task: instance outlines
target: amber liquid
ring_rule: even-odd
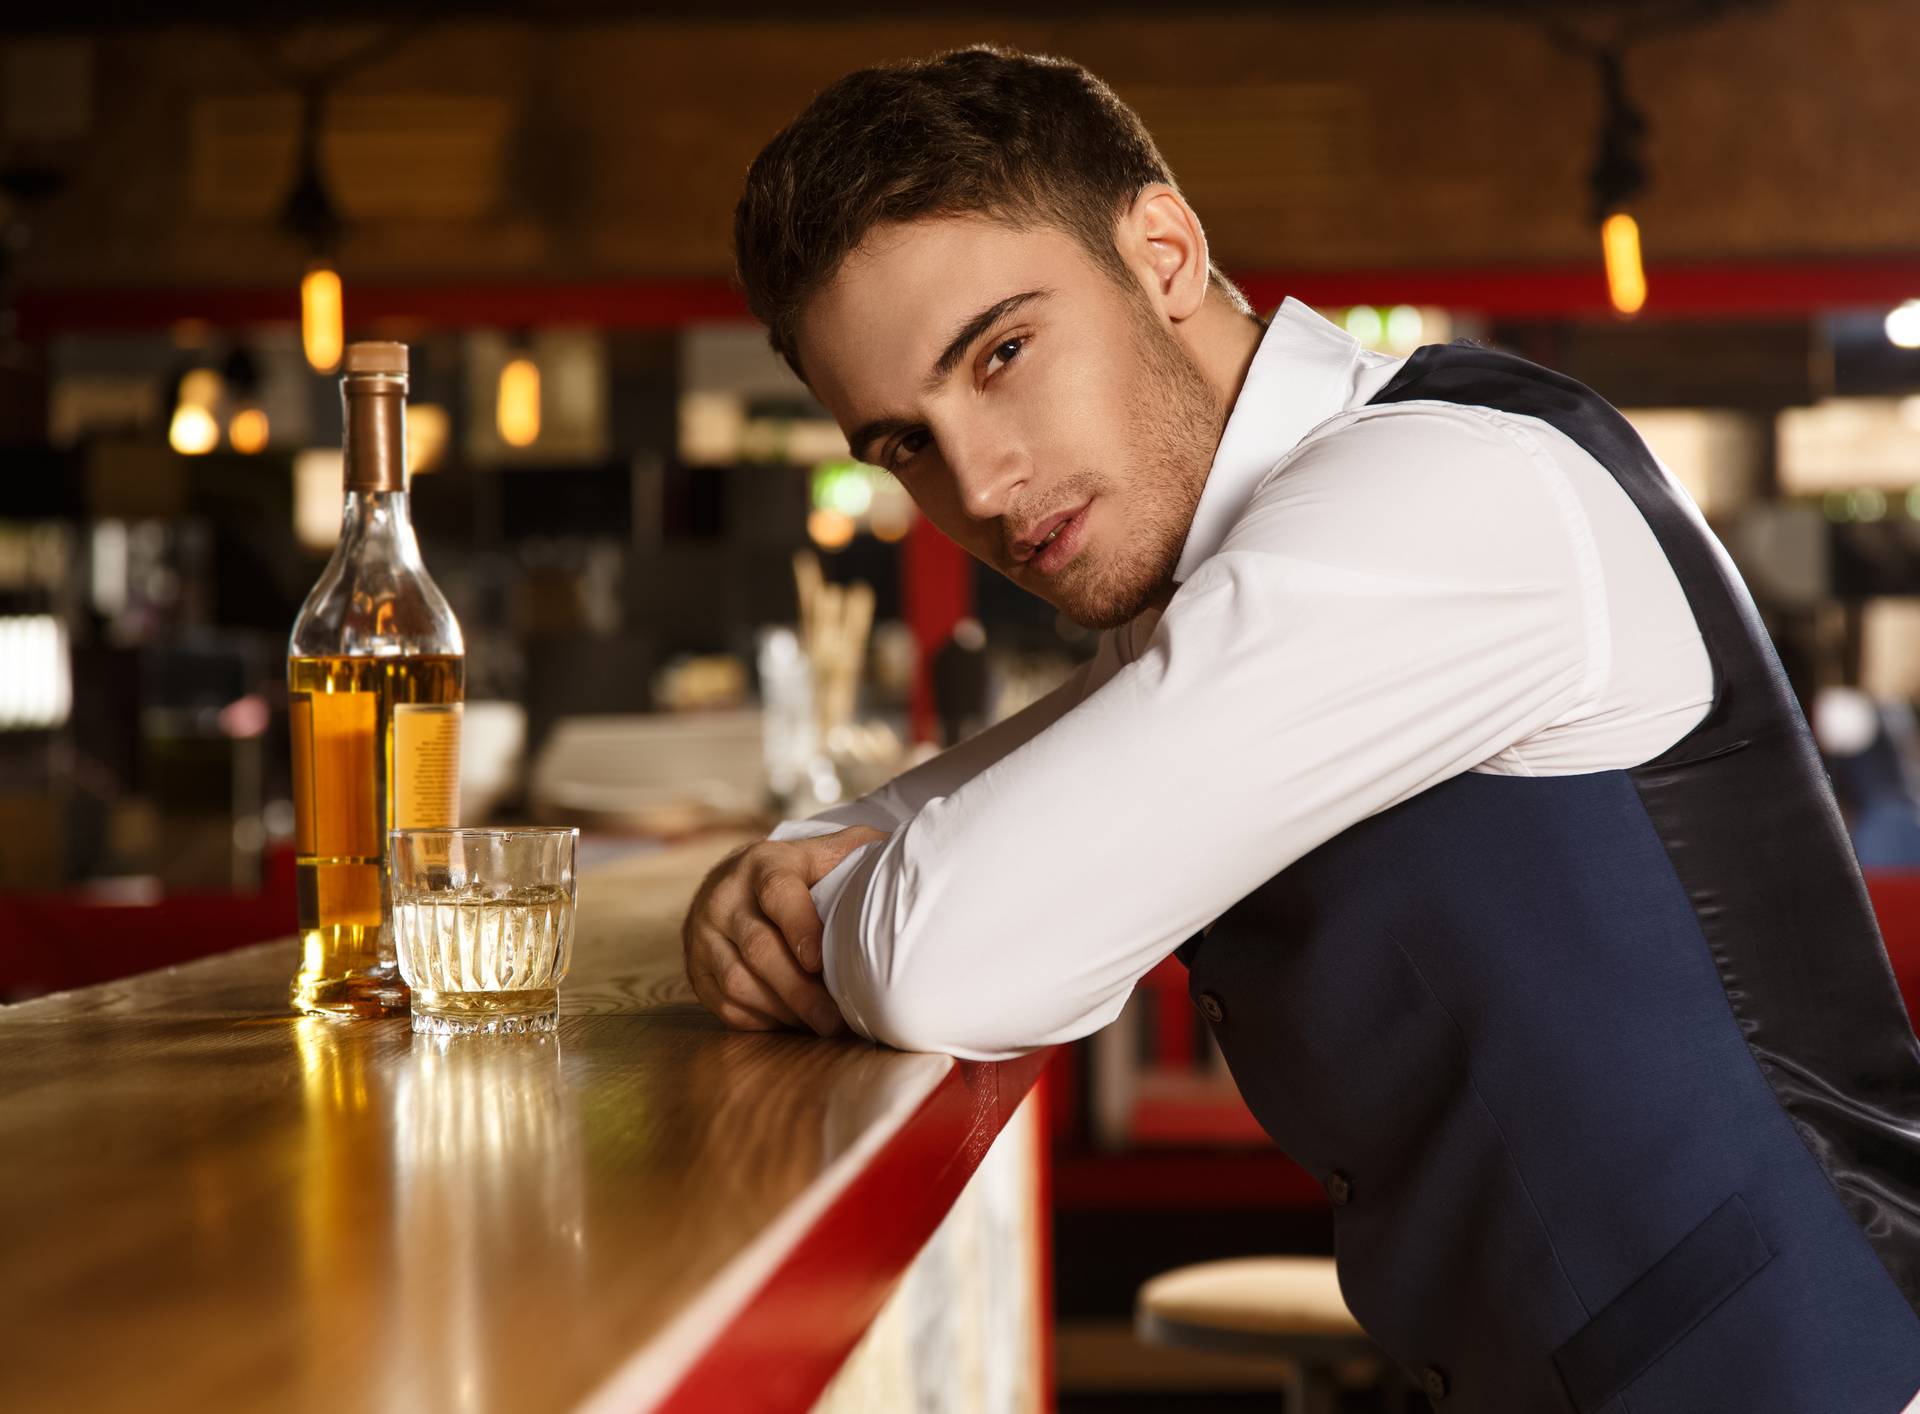
[[[293,985],[293,1004],[301,1011],[338,1016],[375,1016],[406,1011],[409,993],[398,971],[393,941],[384,933],[387,831],[396,826],[453,826],[455,818],[395,820],[394,707],[407,704],[450,705],[463,700],[464,660],[461,656],[428,655],[409,657],[291,657],[288,664],[297,847],[296,874],[302,965]]]

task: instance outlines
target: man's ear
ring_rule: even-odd
[[[1156,182],[1145,185],[1119,223],[1118,242],[1122,255],[1142,279],[1154,308],[1176,323],[1200,311],[1209,283],[1209,253],[1203,226],[1183,197],[1171,185]]]

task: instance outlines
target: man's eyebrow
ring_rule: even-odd
[[[1005,297],[962,321],[957,327],[922,383],[922,392],[931,393],[944,383],[975,341],[995,323],[1032,301],[1050,298],[1056,291],[1050,287],[1041,287]],[[849,448],[856,459],[866,460],[865,452],[874,440],[915,425],[911,420],[897,417],[883,417],[864,423],[849,439]]]
[[[1050,297],[1054,292],[1051,288],[1044,287],[1004,297],[961,323],[923,381],[922,392],[931,393],[943,384],[977,338],[996,322],[1032,301]]]

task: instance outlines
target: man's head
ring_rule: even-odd
[[[1165,593],[1212,458],[1239,370],[1206,354],[1229,322],[1249,348],[1259,329],[1242,295],[1209,260],[1204,233],[1139,119],[1096,77],[1067,60],[978,45],[901,65],[855,71],[830,86],[754,160],[735,217],[736,265],[752,311],[767,325],[770,343],[833,414],[859,457],[893,472],[936,526],[977,558],[1092,628],[1121,624]],[[1049,555],[1032,546],[1061,512],[1080,512]]]

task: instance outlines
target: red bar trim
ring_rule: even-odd
[[[795,1414],[810,1408],[873,1320],[904,1271],[944,1217],[999,1132],[1036,1081],[1051,1052],[1043,1051],[1005,1062],[958,1062],[916,1111],[845,1189],[655,1409],[664,1414]]]

